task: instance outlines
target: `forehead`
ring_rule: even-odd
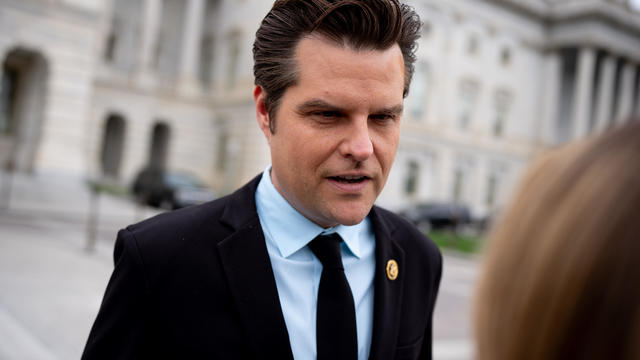
[[[323,96],[338,98],[349,97],[372,98],[384,98],[388,101],[401,102],[404,88],[404,64],[401,51],[397,43],[385,50],[369,49],[355,49],[344,44],[339,44],[317,35],[313,35],[302,38],[297,46],[295,55],[297,75],[297,82],[290,90],[312,93]]]

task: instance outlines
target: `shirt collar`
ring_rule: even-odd
[[[369,222],[368,217],[358,224],[350,226],[341,225],[325,229],[312,222],[301,214],[294,208],[289,203],[277,190],[273,184],[270,177],[271,165],[264,171],[256,192],[256,204],[259,216],[263,229],[268,232],[274,243],[283,257],[288,257],[303,248],[319,234],[326,234],[337,233],[341,236],[349,251],[359,259],[361,255],[360,239],[365,236]]]

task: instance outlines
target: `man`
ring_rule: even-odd
[[[407,94],[415,58],[413,53],[420,26],[414,10],[393,0],[330,1],[324,0],[277,0],[257,31],[254,45],[255,103],[257,120],[268,141],[273,163],[263,174],[226,198],[153,218],[120,231],[115,248],[115,268],[84,353],[83,359],[177,358],[352,359],[431,359],[431,319],[441,273],[441,257],[436,247],[410,224],[373,204],[386,182],[398,145],[403,99]]]

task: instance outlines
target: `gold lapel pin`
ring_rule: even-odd
[[[386,269],[387,277],[391,280],[395,280],[398,276],[399,272],[399,268],[397,262],[392,259],[387,262]]]

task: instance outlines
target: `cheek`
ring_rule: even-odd
[[[329,158],[330,158],[337,146],[334,140],[340,137],[334,135],[310,131],[300,131],[300,132],[290,135],[296,139],[293,141],[295,145],[291,147],[291,151],[294,152],[294,156],[301,162],[301,166],[306,168],[319,166]]]
[[[306,137],[299,133],[283,133],[278,144],[279,158],[280,164],[284,171],[288,173],[289,177],[294,177],[303,182],[304,178],[309,176],[312,168],[317,165],[317,161],[319,151],[313,140]]]
[[[396,154],[399,141],[399,136],[395,133],[387,135],[380,139],[379,144],[376,148],[376,155],[379,160],[381,166],[384,172],[388,172],[390,169],[394,160]]]

